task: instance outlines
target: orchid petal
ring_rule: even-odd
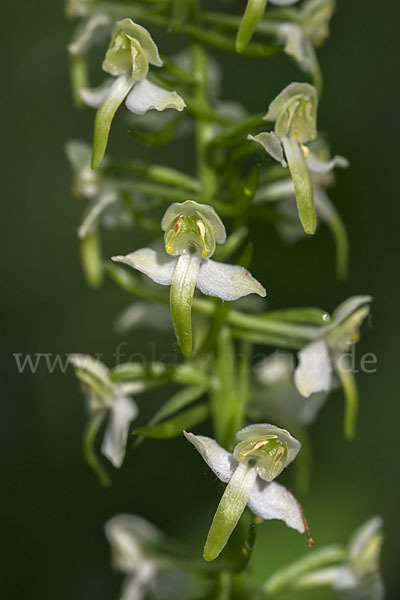
[[[366,295],[361,295],[357,296],[353,296],[342,303],[337,307],[333,313],[330,327],[336,327],[345,320],[349,317],[359,308],[366,304],[369,304],[373,300],[372,296]]]
[[[197,287],[203,293],[210,296],[215,296],[227,301],[233,301],[252,293],[255,293],[263,297],[267,296],[263,286],[244,268],[240,266],[221,263],[216,262],[212,260],[206,260],[201,266],[197,282]]]
[[[171,285],[173,276],[177,261],[177,259],[173,258],[149,248],[145,248],[136,251],[125,256],[116,256],[112,257],[113,261],[126,264],[133,268],[138,270],[149,277],[158,284],[165,285]]]
[[[134,81],[130,76],[122,75],[115,80],[101,104],[96,114],[95,120],[93,145],[92,168],[95,169],[99,166],[103,158],[107,145],[111,124],[114,116],[117,110],[133,86]]]
[[[329,391],[331,386],[332,372],[331,362],[327,346],[324,340],[318,340],[307,345],[299,352],[298,356],[299,360],[299,364],[296,369],[294,378],[296,386],[301,395],[307,397],[314,393],[322,391]]]
[[[294,186],[297,206],[300,221],[305,232],[310,235],[315,234],[316,224],[316,214],[313,193],[313,187],[309,170],[307,164],[303,149],[295,136],[292,134],[288,137],[284,137],[282,141]]]
[[[314,88],[310,84],[306,83],[293,82],[284,88],[272,102],[270,103],[268,111],[263,120],[272,121],[277,120],[281,113],[285,108],[287,104],[297,96],[304,96],[314,98],[316,99],[316,93]]]
[[[86,213],[82,222],[78,230],[78,234],[81,239],[85,237],[89,234],[93,232],[97,227],[98,222],[103,212],[112,204],[116,202],[118,198],[115,192],[109,192],[99,197],[97,201],[94,202]]]
[[[142,115],[152,108],[161,111],[172,108],[182,112],[186,105],[183,99],[178,95],[176,91],[170,91],[158,86],[146,79],[135,84],[127,98],[125,103],[128,110],[134,114]]]
[[[108,369],[103,363],[88,355],[76,354],[71,354],[68,358],[69,363],[73,365],[76,370],[76,374],[78,378],[88,389],[92,393],[105,400],[109,399],[112,395],[113,385],[110,381],[110,373]]]
[[[248,135],[246,139],[259,143],[269,155],[277,161],[280,162],[283,167],[287,167],[287,164],[283,156],[283,150],[281,142],[277,135],[273,132],[263,132],[255,136]]]
[[[220,480],[225,483],[229,481],[233,474],[237,465],[237,463],[232,454],[227,451],[218,444],[214,439],[204,436],[198,435],[188,432],[184,432],[186,439],[193,444],[196,449],[200,454],[205,462]]]
[[[255,468],[243,463],[239,463],[228,483],[214,516],[207,538],[203,554],[205,560],[210,561],[218,557],[225,546],[233,530],[236,526],[247,504],[257,477],[257,472]]]
[[[95,14],[79,25],[74,34],[71,42],[68,46],[69,54],[76,55],[82,54],[88,51],[97,37],[101,32],[101,28],[107,27],[110,23],[110,18],[104,14]]]
[[[256,515],[266,520],[273,519],[279,519],[285,522],[286,525],[302,533],[305,531],[302,513],[298,503],[292,494],[283,486],[275,482],[267,483],[258,477],[249,499],[248,504],[251,511]]]
[[[89,87],[80,88],[78,92],[80,96],[85,105],[91,108],[99,108],[103,101],[107,96],[113,84],[114,80],[108,77],[102,84],[96,87],[89,88]]]
[[[186,355],[190,354],[192,347],[191,311],[194,292],[198,278],[201,264],[201,259],[196,255],[192,255],[185,253],[178,256],[172,279],[170,293],[170,307],[172,320],[176,337],[181,350]]]
[[[146,520],[136,515],[124,514],[119,514],[108,520],[105,525],[105,534],[111,546],[113,563],[115,568],[124,573],[128,574],[134,571],[138,564],[143,558],[144,551],[143,547],[153,541],[156,542],[161,538],[161,534],[159,530]]]
[[[103,455],[107,457],[116,468],[120,467],[124,459],[130,423],[137,416],[138,412],[136,404],[128,397],[122,396],[113,401],[110,408],[110,415],[108,424],[103,438],[103,442],[101,448]]]
[[[333,170],[335,167],[346,168],[349,166],[349,161],[345,157],[338,155],[329,160],[322,160],[317,158],[311,151],[306,161],[311,172],[319,174],[325,174]]]
[[[188,200],[182,203],[174,203],[169,206],[162,219],[161,226],[163,231],[166,231],[175,219],[180,216],[193,216],[197,215],[206,221],[212,232],[216,242],[222,245],[226,240],[226,232],[225,227],[214,208],[205,204],[201,204],[191,200]]]

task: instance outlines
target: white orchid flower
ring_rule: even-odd
[[[370,309],[369,304],[373,299],[369,296],[354,296],[342,303],[334,312],[331,320],[320,337],[305,346],[298,354],[299,363],[295,372],[295,385],[302,396],[306,397],[318,392],[327,391],[331,388],[333,372],[337,373],[345,393],[346,402],[345,427],[345,433],[347,437],[353,437],[357,406],[357,392],[350,366],[346,354],[352,342],[357,341],[359,329],[363,320],[368,316]]]
[[[120,514],[110,519],[105,525],[106,536],[111,546],[112,556],[112,562],[115,569],[126,575],[121,594],[120,600],[143,600],[150,596],[155,599],[174,600],[187,598],[188,591],[191,586],[191,575],[183,569],[175,558],[169,555],[165,547],[168,542],[159,530],[146,520],[136,515]]]
[[[112,260],[126,264],[142,272],[158,284],[171,286],[170,297],[171,314],[178,343],[183,353],[190,354],[192,347],[191,310],[193,295],[196,287],[204,294],[221,298],[226,301],[233,301],[252,293],[265,296],[266,292],[262,285],[243,267],[219,263],[211,260],[217,243],[224,243],[226,239],[225,227],[214,209],[207,205],[189,200],[183,203],[174,203],[167,210],[162,220],[164,235],[166,255],[149,248],[140,249],[125,256],[113,256]]]
[[[228,484],[215,514],[204,549],[204,559],[213,560],[218,556],[226,544],[242,513],[247,505],[254,514],[264,519],[281,519],[290,527],[303,533],[305,528],[301,509],[297,501],[285,487],[273,481],[287,465],[293,462],[302,445],[285,430],[268,424],[255,424],[244,428],[237,433],[238,442],[232,454],[220,446],[214,439],[185,432],[186,438],[193,444],[207,464],[221,481]]]
[[[138,411],[136,403],[131,399],[130,395],[144,390],[144,386],[141,382],[121,383],[111,382],[109,369],[101,362],[87,355],[74,354],[69,356],[69,361],[74,367],[78,378],[83,384],[88,396],[88,404],[90,419],[86,441],[87,457],[92,466],[97,470],[101,478],[105,481],[106,477],[102,474],[101,469],[94,456],[91,447],[95,436],[104,421],[108,418],[101,447],[101,453],[117,468],[121,467],[125,454],[130,424],[136,418]]]
[[[379,560],[383,539],[381,530],[383,521],[381,517],[374,517],[359,528],[351,539],[348,548],[348,558],[343,564],[320,569],[306,573],[296,583],[296,588],[310,588],[329,585],[347,600],[382,600],[385,596],[385,589],[379,569]]]
[[[257,385],[253,394],[253,403],[256,410],[266,418],[280,424],[286,424],[289,428],[297,431],[312,424],[316,417],[318,412],[326,401],[328,394],[326,390],[305,397],[300,394],[294,384],[293,378],[294,372],[294,356],[287,353],[275,353],[261,360],[254,368]]]
[[[171,107],[181,112],[185,106],[184,100],[174,91],[169,91],[162,88],[149,81],[147,77],[150,65],[161,67],[163,63],[159,55],[158,49],[149,32],[143,27],[126,18],[116,23],[110,44],[102,66],[104,71],[112,76],[109,80],[95,90],[85,88],[81,90],[82,99],[92,107],[98,107],[95,122],[93,146],[92,168],[96,169],[101,163],[106,148],[112,120],[121,103],[126,99],[126,106],[132,113],[142,115],[152,108],[161,111]]]
[[[98,231],[101,224],[109,226],[110,221],[119,226],[124,225],[131,225],[133,220],[131,214],[120,201],[120,194],[116,182],[104,177],[97,171],[91,170],[91,147],[82,141],[72,140],[66,144],[66,153],[73,172],[73,193],[87,199],[89,203],[78,230],[78,234],[80,241],[82,266],[88,283],[91,287],[98,287],[102,280],[103,268],[99,236]]]
[[[310,150],[304,144],[315,139],[317,135],[316,122],[318,99],[316,89],[308,83],[292,83],[285,88],[271,103],[264,119],[275,122],[275,132],[262,132],[255,136],[249,135],[247,139],[260,143],[266,152],[285,167],[289,166],[290,173],[293,181],[299,218],[305,232],[310,235],[314,234],[316,227],[316,216],[313,189],[307,158]]]

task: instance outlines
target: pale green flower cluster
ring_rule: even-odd
[[[73,171],[73,193],[88,202],[78,233],[84,270],[89,286],[99,287],[105,275],[139,301],[129,305],[115,321],[118,335],[145,326],[162,334],[176,352],[176,362],[119,361],[112,369],[90,355],[74,354],[69,358],[87,398],[88,423],[84,439],[85,457],[104,485],[112,483],[94,448],[101,436],[100,452],[116,469],[122,466],[126,453],[148,438],[162,440],[179,436],[191,443],[224,487],[202,551],[205,563],[138,515],[120,514],[106,522],[105,532],[111,546],[113,566],[125,575],[122,600],[235,598],[234,578],[243,572],[253,550],[256,525],[275,518],[313,541],[304,508],[289,489],[304,491],[310,483],[311,446],[307,432],[333,389],[341,387],[345,398],[344,433],[347,439],[354,437],[359,398],[348,351],[358,339],[360,328],[370,313],[371,296],[355,295],[341,303],[332,314],[313,308],[269,309],[265,286],[251,274],[273,259],[252,238],[253,225],[276,229],[283,240],[295,241],[318,232],[318,220],[328,225],[335,241],[337,273],[343,279],[347,273],[348,244],[346,229],[326,190],[334,183],[333,168],[349,166],[345,157],[331,155],[325,137],[318,132],[317,117],[322,81],[315,50],[327,37],[335,0],[248,0],[242,17],[202,10],[198,3],[165,0],[122,3],[92,0],[68,0],[67,14],[80,20],[68,49],[71,62],[71,81],[76,104],[97,108],[92,146],[77,140],[68,142],[66,152]],[[380,518],[375,518],[354,535],[348,549],[335,546],[310,551],[310,555],[274,573],[260,586],[243,577],[241,595],[252,600],[324,585],[349,598],[381,600],[384,590],[378,567],[382,539]],[[292,82],[274,97],[260,98],[260,114],[252,117],[241,104],[220,99],[221,68],[208,54],[208,48],[240,53],[245,57],[267,57],[283,50],[312,81]],[[197,175],[134,157],[123,161],[105,153],[114,116],[123,102],[128,110],[130,134],[138,143],[161,148],[174,139],[193,137],[197,155]],[[172,59],[161,54],[150,31],[153,27],[186,36],[191,46]],[[108,76],[98,88],[90,85],[89,55],[94,46],[106,44],[102,69]],[[132,230],[131,246],[113,235],[113,256],[105,260],[100,246],[104,228]],[[159,390],[164,401],[147,423],[142,421],[141,392]],[[276,481],[288,467],[288,488]],[[239,549],[232,533],[246,529]],[[186,485],[194,473],[182,471],[182,485]],[[193,433],[199,426],[212,435]],[[318,238],[310,241],[317,253]],[[172,468],[181,469],[177,458]],[[168,398],[169,383],[175,387]]]

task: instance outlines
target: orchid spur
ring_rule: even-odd
[[[113,256],[112,261],[124,263],[142,272],[161,285],[170,285],[170,306],[172,319],[178,343],[184,354],[189,354],[192,349],[191,309],[194,292],[196,287],[204,294],[218,297],[226,301],[233,301],[252,293],[265,297],[266,293],[264,288],[247,270],[240,266],[223,264],[211,260],[217,243],[222,244],[226,239],[225,227],[214,209],[207,205],[189,200],[183,203],[174,203],[167,210],[162,220],[162,228],[165,233],[164,238],[166,255],[149,248],[140,249],[125,256]]]
[[[237,434],[238,443],[232,454],[223,448],[214,439],[185,432],[186,437],[196,448],[204,460],[221,481],[228,484],[222,497],[213,520],[204,549],[204,558],[209,561],[217,558],[227,542],[240,517],[247,505],[254,514],[264,519],[281,519],[290,527],[296,529],[303,534],[305,527],[301,508],[291,493],[283,486],[273,481],[282,471],[289,464],[294,460],[301,447],[300,443],[285,430],[269,424],[254,424],[241,429]]]

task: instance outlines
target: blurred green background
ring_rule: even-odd
[[[1,281],[2,346],[1,493],[2,598],[53,600],[116,599],[121,579],[109,566],[109,550],[102,531],[104,520],[121,511],[141,514],[175,537],[188,540],[199,553],[221,489],[199,457],[182,439],[166,442],[148,441],[137,452],[129,453],[121,471],[113,473],[114,486],[102,490],[81,456],[81,438],[85,420],[84,402],[72,371],[49,374],[44,365],[34,373],[18,373],[13,353],[102,353],[110,365],[119,339],[111,327],[116,313],[130,303],[130,298],[108,281],[98,293],[87,290],[81,273],[76,230],[84,205],[70,194],[70,171],[64,155],[64,143],[71,138],[90,140],[94,111],[77,111],[71,104],[66,46],[75,25],[64,18],[62,0],[2,0],[2,138],[1,149],[3,217]],[[343,403],[341,392],[333,392],[311,431],[315,454],[312,488],[304,503],[317,545],[347,541],[354,529],[370,516],[379,513],[385,518],[386,539],[383,551],[383,568],[389,598],[399,598],[398,510],[400,498],[397,458],[399,417],[397,325],[399,281],[397,266],[400,210],[396,193],[398,186],[398,79],[394,69],[398,54],[399,4],[394,0],[385,3],[339,0],[330,38],[319,53],[326,83],[319,114],[319,127],[328,133],[332,150],[350,158],[351,169],[340,172],[331,197],[343,216],[351,237],[350,278],[343,284],[335,279],[332,240],[324,226],[316,238],[283,248],[273,230],[256,224],[253,230],[256,248],[252,271],[268,288],[270,308],[313,305],[330,310],[349,295],[368,292],[375,297],[370,325],[364,325],[356,356],[370,351],[378,355],[377,373],[358,375],[361,405],[357,439],[351,443],[344,442],[341,434]],[[250,111],[262,111],[284,85],[303,76],[284,54],[266,62],[216,55],[226,70],[222,96],[241,100]],[[266,577],[274,568],[307,551],[305,539],[277,522],[267,522],[261,527],[253,564],[258,581]],[[115,155],[167,162],[189,172],[193,170],[193,154],[182,144],[152,152],[127,137],[125,120],[120,117],[114,124],[110,147]],[[171,336],[156,337],[145,329],[123,340],[130,354],[141,350],[148,358],[170,352]],[[121,253],[140,247],[146,237],[136,231],[132,234],[110,235],[106,252]],[[184,40],[150,28],[165,53],[183,47]],[[139,401],[146,416],[150,413],[170,392],[163,391]],[[318,592],[315,598],[331,598],[330,593]]]

